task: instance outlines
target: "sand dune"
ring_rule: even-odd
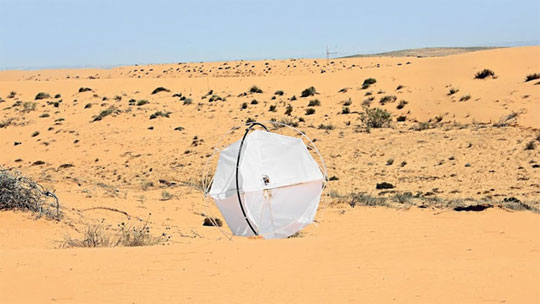
[[[100,69],[17,71],[0,71],[0,167],[15,168],[58,194],[65,216],[60,222],[34,218],[23,211],[0,211],[0,303],[35,302],[247,302],[374,302],[429,303],[484,302],[537,303],[540,299],[540,221],[536,209],[540,208],[539,138],[540,115],[540,79],[525,82],[525,76],[540,72],[540,46],[486,50],[443,57],[377,57],[334,59],[304,59],[161,64]],[[330,180],[316,226],[310,226],[300,237],[273,241],[240,239],[226,240],[217,228],[201,226],[205,214],[220,215],[195,187],[219,137],[250,119],[265,121],[273,119],[295,124],[315,141],[327,163]],[[87,225],[100,223],[111,232],[122,222],[139,223],[137,218],[151,222],[152,234],[166,233],[172,237],[166,245],[132,248],[59,248],[67,236],[79,237]],[[365,107],[386,109],[392,116],[391,127],[366,129],[359,118]],[[492,207],[480,212],[455,212],[452,207],[480,204]],[[475,80],[476,72],[490,68],[497,76]],[[388,198],[386,202],[375,200],[377,207],[351,198]],[[314,86],[317,95],[301,98],[302,90]],[[391,189],[377,190],[376,184],[386,182],[395,186]],[[362,88],[366,78],[377,79],[369,88]],[[511,211],[507,203],[531,210]],[[263,93],[249,93],[251,86],[259,87]],[[226,140],[236,140],[240,133],[236,132]],[[50,97],[35,99],[41,91]],[[168,90],[151,94],[159,86]],[[308,108],[316,110],[312,115],[305,115]],[[321,105],[308,106],[316,98]],[[285,114],[288,105],[293,106],[290,115]]]

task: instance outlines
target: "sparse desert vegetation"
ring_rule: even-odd
[[[262,89],[261,89],[256,86],[252,86],[249,90],[249,92],[253,94],[254,93],[260,94],[263,93]]]
[[[292,114],[293,110],[293,106],[290,104],[288,104],[286,108],[285,115],[291,116],[290,115]]]
[[[83,87],[79,88],[78,92],[81,93],[85,92],[92,91],[92,89],[87,87]]]
[[[391,103],[396,101],[397,99],[397,97],[393,95],[387,95],[389,96],[385,96],[380,99],[379,103],[382,105],[386,104],[387,103]]]
[[[366,128],[381,128],[388,127],[391,122],[391,114],[387,111],[383,109],[377,108],[365,108],[365,109],[361,116],[361,120]]]
[[[409,102],[405,100],[401,100],[396,107],[399,110],[403,109],[408,103]]]
[[[313,85],[312,87],[307,88],[302,91],[301,93],[301,97],[303,98],[313,96],[318,93]]]
[[[149,103],[149,101],[144,99],[140,99],[142,100],[138,100],[136,103],[137,106],[141,106],[145,105]]]
[[[104,118],[116,112],[117,110],[116,108],[111,106],[112,107],[106,108],[108,109],[103,110],[97,115],[92,119],[92,123],[93,122],[101,121]]]
[[[540,79],[540,73],[532,73],[534,74],[530,74],[526,76],[525,81],[526,82],[532,81],[538,79]]]
[[[457,295],[471,294],[471,288],[500,290],[502,285],[477,284],[487,281],[483,271],[475,280],[460,280],[460,275],[471,275],[470,268],[499,270],[498,259],[487,258],[494,248],[525,261],[523,274],[536,264],[534,234],[540,207],[536,177],[540,169],[540,126],[537,119],[537,95],[538,47],[493,49],[456,56],[424,58],[413,57],[371,57],[359,58],[242,60],[223,62],[188,62],[89,69],[0,71],[0,146],[0,167],[9,169],[10,179],[0,175],[0,203],[3,195],[16,196],[1,183],[9,179],[10,187],[20,186],[23,177],[36,183],[34,198],[19,194],[0,213],[0,250],[3,254],[0,272],[8,277],[17,273],[26,275],[22,289],[47,295],[46,301],[105,301],[101,295],[118,296],[127,301],[161,301],[160,294],[183,302],[190,299],[175,296],[170,286],[180,286],[195,303],[216,301],[215,297],[197,297],[194,281],[217,285],[230,277],[229,264],[242,274],[263,273],[268,265],[257,263],[262,246],[275,260],[276,271],[302,274],[298,267],[306,267],[300,255],[315,247],[313,259],[335,263],[334,267],[313,267],[320,276],[317,286],[327,286],[336,269],[348,276],[359,266],[345,254],[358,247],[385,249],[383,254],[362,249],[357,255],[368,262],[359,269],[374,280],[358,279],[368,292],[381,284],[390,292],[403,285],[398,273],[406,272],[415,283],[407,297],[396,296],[396,301],[437,301],[423,292],[424,279],[436,275],[437,284],[456,284]],[[228,241],[230,229],[206,191],[211,185],[220,150],[242,138],[248,122],[262,122],[270,131],[289,136],[300,130],[312,141],[298,135],[318,163],[315,148],[321,152],[327,168],[327,181],[314,225],[288,239],[267,243],[258,238]],[[65,277],[99,288],[99,293],[89,287],[72,295],[70,282],[42,288],[42,283],[59,282]],[[451,263],[457,259],[471,264],[450,264],[466,272],[453,272],[452,282],[443,280],[438,262]],[[155,288],[148,299],[127,294],[134,286]],[[436,272],[406,271],[411,260],[423,263]],[[533,291],[528,281],[517,283],[520,267],[512,269],[511,284]],[[480,80],[473,77],[486,66],[496,72]],[[369,263],[388,266],[378,278]],[[496,294],[493,301],[528,302]],[[24,296],[2,301],[12,293],[3,293],[0,302],[24,302]],[[171,284],[160,284],[164,269],[175,269],[165,277]],[[456,302],[479,302],[479,298],[465,297]],[[284,264],[278,259],[285,251],[290,257]],[[322,302],[333,302],[322,293],[316,294]],[[123,284],[127,275],[136,285]],[[272,189],[265,195],[282,195]],[[406,242],[407,250],[396,256]],[[353,287],[342,283],[344,292]],[[131,246],[148,246],[144,248],[118,248]],[[345,259],[331,259],[338,253]],[[394,296],[380,300],[392,302]],[[37,204],[24,205],[34,199]],[[381,242],[388,239],[405,241]]]
[[[320,106],[321,104],[321,102],[317,99],[313,99],[315,100],[310,100],[308,104],[308,107]]]
[[[161,92],[170,92],[170,90],[166,88],[162,87],[158,87],[154,89],[151,94],[153,95]]]
[[[377,82],[376,79],[372,78],[368,78],[364,80],[362,85],[362,89],[366,89],[369,88],[369,87]]]
[[[484,69],[475,74],[475,79],[484,79],[489,77],[494,78],[496,77],[494,72],[492,70],[488,69]]]
[[[149,118],[150,120],[155,119],[159,117],[162,117],[169,118],[171,113],[173,112],[163,111],[157,111],[152,114],[151,114]]]
[[[47,93],[43,92],[39,92],[35,97],[34,99],[37,100],[45,99],[50,98],[50,95]]]
[[[471,96],[467,94],[468,95],[465,95],[461,97],[460,97],[459,101],[463,102],[468,100],[472,97]]]
[[[107,229],[103,222],[96,224],[88,224],[82,234],[81,238],[77,239],[67,236],[62,245],[63,248],[76,247],[96,248],[101,247],[116,247],[120,246],[125,247],[130,247],[149,246],[166,243],[171,237],[164,233],[158,236],[152,236],[150,225],[148,220],[144,221],[141,220],[139,224],[127,224],[123,222],[117,225],[117,229]]]
[[[454,88],[450,88],[450,89],[447,95],[449,96],[453,95],[458,92],[459,92],[459,89]]]
[[[39,217],[44,216],[53,219],[60,219],[61,215],[60,206],[58,201],[50,201],[48,192],[40,185],[31,179],[22,175],[19,171],[7,169],[0,167],[0,211],[11,210],[29,211]]]

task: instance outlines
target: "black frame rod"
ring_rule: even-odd
[[[249,227],[253,233],[257,236],[259,235],[249,220],[245,211],[241,198],[239,186],[239,168],[242,148],[245,140],[248,134],[253,128],[253,127],[257,125],[262,127],[264,130],[268,131],[267,127],[266,126],[262,124],[257,122],[253,122],[247,127],[240,144],[237,160],[236,167],[236,189],[238,201],[243,215]]]

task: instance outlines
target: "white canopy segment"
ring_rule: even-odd
[[[282,135],[262,130],[249,131],[256,124],[252,124],[246,131],[243,139],[232,144],[221,151],[212,185],[209,192],[234,235],[245,236],[252,236],[259,235],[265,238],[284,238],[294,234],[313,222],[319,203],[325,179],[317,163],[312,157],[302,139]]]

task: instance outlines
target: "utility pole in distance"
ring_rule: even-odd
[[[328,67],[329,63],[330,55],[333,55],[338,53],[336,52],[330,52],[327,44],[326,49],[326,53],[327,65]]]

